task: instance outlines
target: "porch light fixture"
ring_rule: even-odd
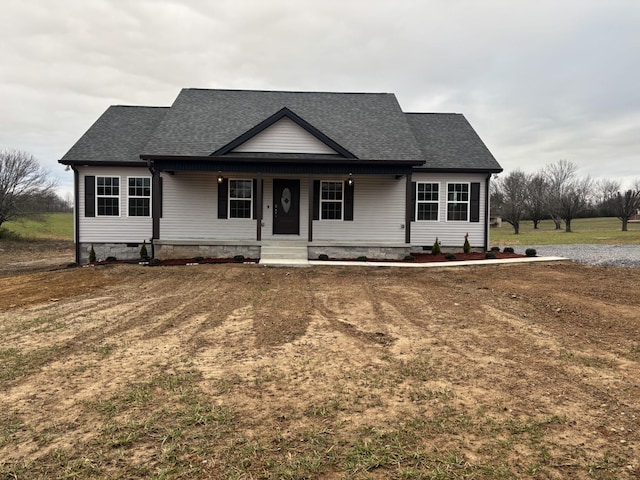
[[[220,172],[219,173],[217,177],[217,182],[218,184],[222,184],[224,182],[224,178]]]
[[[347,185],[351,187],[352,186],[354,185],[354,180],[352,174],[353,173],[349,173],[349,176],[347,180]]]

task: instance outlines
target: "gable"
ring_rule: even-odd
[[[317,154],[326,154],[335,155],[339,153],[330,147],[289,118],[285,116],[232,150],[233,153],[294,153]]]

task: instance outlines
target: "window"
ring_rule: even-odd
[[[417,195],[416,202],[417,220],[430,221],[438,221],[439,201],[439,183],[417,183]]]
[[[229,180],[229,218],[252,218],[252,197],[253,191],[252,184],[253,184],[252,180]]]
[[[452,183],[447,185],[447,221],[467,221],[469,217],[468,215],[469,209],[469,183]]]
[[[130,177],[128,180],[128,216],[150,216],[151,181],[150,177]]]
[[[343,204],[343,182],[327,181],[322,181],[321,184],[320,209],[322,220],[342,220]]]
[[[96,190],[97,212],[97,216],[119,216],[120,187],[119,185],[120,177],[96,177]]]

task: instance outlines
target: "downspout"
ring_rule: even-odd
[[[489,251],[489,225],[490,217],[489,219],[490,211],[490,181],[492,174],[488,173],[485,182],[485,194],[486,198],[485,203],[485,216],[484,227],[485,231],[484,236],[484,248],[485,252]]]
[[[80,216],[79,207],[79,173],[77,169],[74,165],[70,165],[74,173],[74,233],[75,255],[75,263],[79,265],[80,263],[80,246],[79,237],[80,239],[79,230],[79,214]]]
[[[152,203],[151,207],[152,221],[152,232],[150,240],[151,254],[151,259],[155,258],[155,246],[154,241],[159,229],[159,210],[158,206],[159,194],[159,187],[158,183],[159,173],[154,166],[152,160],[147,159],[147,166],[152,176]]]

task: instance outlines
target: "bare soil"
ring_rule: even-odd
[[[303,269],[267,268],[256,265],[203,265],[148,268],[132,264],[26,272],[0,268],[0,411],[0,473],[2,478],[391,478],[640,478],[640,319],[640,269],[591,267],[565,262],[419,269],[326,266]]]

